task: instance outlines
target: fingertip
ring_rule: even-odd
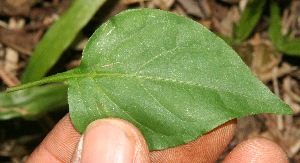
[[[148,148],[144,139],[142,135],[138,129],[133,125],[127,121],[115,118],[109,118],[97,120],[91,123],[88,127],[84,134],[81,157],[81,162],[148,162],[149,158]]]
[[[281,147],[272,141],[264,138],[252,138],[254,139],[247,140],[243,142],[233,149],[226,158],[225,157],[224,163],[231,162],[229,163],[242,162],[251,162],[262,163],[266,162],[279,163],[288,163],[288,159],[286,154]]]
[[[80,135],[76,130],[71,122],[71,120],[69,116],[69,114],[67,114],[67,115],[63,117],[47,136],[45,138],[43,141],[35,150],[29,157],[26,161],[27,162],[70,162],[72,155],[73,152],[80,137]]]
[[[216,128],[208,133],[202,136],[195,140],[184,145],[166,149],[157,151],[151,151],[151,158],[152,162],[164,163],[167,162],[216,162],[219,156],[229,143],[234,135],[236,128],[236,119],[233,119]]]

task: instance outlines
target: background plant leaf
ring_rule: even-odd
[[[31,57],[28,65],[22,77],[22,83],[26,83],[38,80],[42,78],[48,71],[58,60],[64,51],[72,42],[75,38],[78,33],[89,21],[95,13],[101,6],[106,0],[74,0],[71,6],[63,15],[46,33],[35,49]]]
[[[47,82],[67,80],[69,84],[68,97],[71,118],[74,125],[80,132],[84,132],[88,124],[97,119],[108,117],[117,117],[130,121],[141,130],[151,150],[173,147],[193,140],[229,120],[240,117],[254,114],[265,113],[290,114],[292,110],[265,87],[251,72],[238,56],[226,43],[200,24],[186,18],[162,11],[150,9],[139,9],[126,11],[114,17],[96,31],[90,39],[83,53],[83,58],[80,66],[70,71],[46,78],[35,83],[18,87],[13,90]]]
[[[245,9],[242,14],[239,22],[234,27],[234,34],[237,43],[241,43],[243,41],[248,37],[249,37],[256,26],[261,17],[263,10],[264,12],[264,7],[267,1],[265,0],[252,0],[254,1],[249,1]]]
[[[299,57],[300,53],[300,38],[298,38],[291,41],[287,42],[286,42],[281,46],[279,50],[282,52],[283,52],[290,55],[298,55]]]
[[[270,10],[271,19],[270,20],[269,32],[269,36],[272,42],[276,47],[278,50],[286,54],[293,55],[300,55],[300,47],[299,49],[300,43],[300,38],[290,41],[288,38],[288,36],[283,36],[281,30],[282,27],[281,22],[280,10],[279,6],[275,2],[271,1]]]
[[[59,108],[68,106],[67,97],[67,85],[61,84],[52,84],[50,85],[40,86],[14,92],[8,93],[0,93],[0,120],[5,120],[14,118],[18,117],[22,117],[26,119],[35,119],[47,112],[53,111]]]
[[[280,48],[282,46],[283,42],[283,36],[281,30],[282,27],[281,24],[280,10],[278,6],[275,2],[271,1],[270,8],[270,23],[268,32],[269,34],[270,39],[275,46]]]

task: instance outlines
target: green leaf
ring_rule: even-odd
[[[18,117],[22,117],[28,119],[34,119],[39,117],[47,112],[53,111],[56,109],[67,106],[67,85],[57,84],[52,84],[50,85],[41,86],[37,87],[34,87],[24,90],[8,93],[0,93],[0,120],[5,120],[14,118]]]
[[[271,1],[270,10],[270,19],[269,32],[268,30],[270,39],[277,48],[280,48],[282,46],[283,42],[283,36],[281,32],[281,27],[282,29],[281,23],[280,10],[278,6],[275,2]]]
[[[66,50],[75,38],[80,30],[85,26],[95,13],[101,6],[106,0],[74,0],[71,6],[63,15],[47,32],[37,46],[34,51],[31,57],[28,65],[22,77],[22,83],[26,83],[41,79],[48,71],[57,61],[65,50]]]
[[[222,35],[218,33],[215,33],[216,35],[222,39],[229,45],[233,45],[234,44],[236,40],[234,40],[234,38]]]
[[[37,82],[14,88],[14,90],[48,82],[67,80],[69,84],[68,97],[71,117],[74,125],[80,132],[84,132],[88,124],[97,119],[108,117],[118,117],[129,121],[139,128],[145,137],[151,150],[177,146],[193,140],[229,120],[236,118],[254,114],[265,113],[290,114],[291,109],[277,97],[255,77],[234,51],[222,40],[198,23],[186,18],[163,11],[150,9],[139,9],[126,11],[114,17],[96,31],[90,39],[83,53],[83,58],[80,66],[70,71],[47,78]]]
[[[269,36],[272,42],[276,47],[278,50],[284,53],[291,55],[300,55],[300,47],[299,49],[300,43],[300,38],[290,41],[289,42],[288,36],[283,36],[281,32],[281,27],[282,29],[281,23],[281,19],[279,6],[274,2],[272,0],[270,7],[270,14],[271,16],[269,30]]]
[[[280,51],[281,51],[287,54],[291,55],[295,55],[299,56],[300,54],[300,38],[298,38],[291,41],[287,42],[286,42],[280,47]]]
[[[264,12],[264,7],[266,3],[266,0],[255,0],[248,2],[248,3],[244,11],[241,16],[239,23],[234,27],[234,33],[238,43],[242,42],[243,41],[250,36],[250,35],[256,26],[261,17],[263,10]]]

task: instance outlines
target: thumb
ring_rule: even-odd
[[[84,134],[79,141],[77,150],[73,154],[72,162],[87,162],[92,163],[96,162],[111,163],[111,162],[118,163],[146,162],[150,162],[149,151],[145,141],[142,135],[138,129],[130,123],[124,120],[119,119],[115,118],[109,118],[105,119],[97,120],[90,124]]]

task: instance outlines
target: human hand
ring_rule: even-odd
[[[81,136],[72,125],[69,115],[66,115],[55,127],[29,157],[27,162],[49,162],[53,163],[64,162],[75,162],[81,159],[81,162],[106,162],[111,163],[124,162],[164,162],[190,162],[194,163],[199,162],[215,162],[231,140],[235,132],[236,124],[235,120],[230,121],[218,127],[212,131],[200,137],[196,140],[181,146],[162,150],[149,152],[145,141],[142,135],[137,128],[128,122],[123,120],[113,118],[97,120],[91,123],[84,134],[84,137],[80,138]],[[261,138],[255,138],[241,143],[225,158],[224,162],[262,162],[283,163],[288,162],[287,156],[281,148],[272,141]],[[83,144],[79,148],[77,144]]]

